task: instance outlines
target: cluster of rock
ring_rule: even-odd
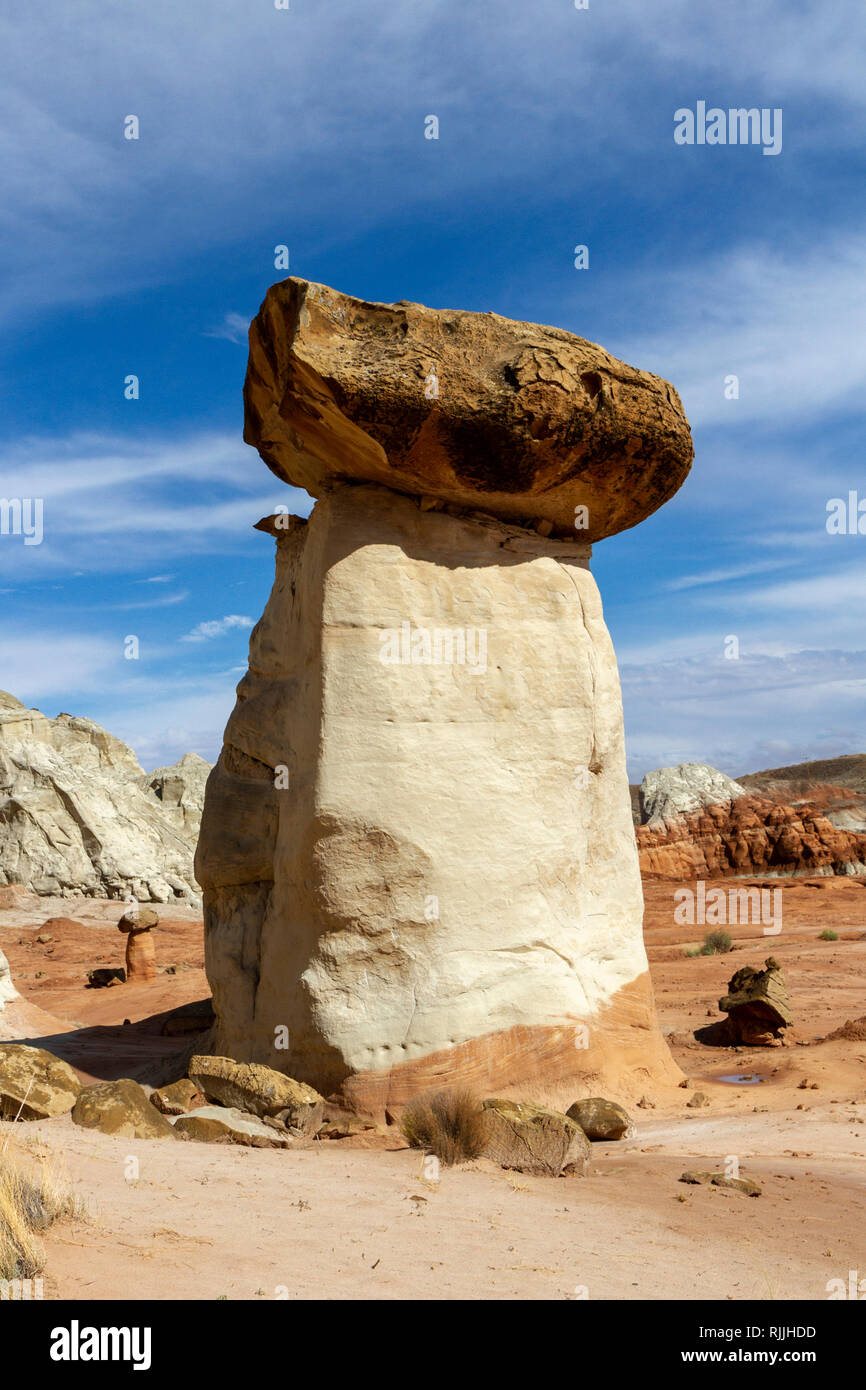
[[[208,763],[189,753],[175,766],[146,775],[131,749],[92,721],[63,713],[53,720],[0,691],[0,884],[16,884],[39,895],[133,897],[143,901],[169,902],[178,898],[195,899],[198,893],[193,860]]]
[[[866,835],[833,823],[826,810],[807,801],[793,807],[767,794],[756,794],[712,767],[691,763],[648,773],[640,787],[641,823],[636,829],[641,872],[646,879],[682,879],[754,875],[762,877],[852,875],[866,874]]]
[[[325,1100],[311,1088],[267,1067],[211,1056],[192,1056],[186,1077],[150,1093],[130,1078],[83,1086],[70,1065],[45,1051],[22,1044],[0,1044],[0,1119],[38,1120],[69,1113],[74,1124],[129,1138],[179,1138],[201,1142],[284,1149],[309,1144],[325,1127]],[[488,1099],[482,1104],[483,1155],[505,1168],[544,1176],[585,1175],[591,1156],[591,1141],[606,1142],[632,1137],[635,1130],[625,1110],[614,1102],[597,1097],[576,1101],[566,1114],[526,1101]]]
[[[268,1068],[238,1064],[226,1058],[194,1056],[187,1077],[149,1094],[138,1082],[127,1078],[84,1086],[70,1065],[46,1051],[20,1043],[0,1044],[0,1119],[39,1120],[70,1113],[73,1123],[109,1134],[138,1138],[185,1138],[208,1142],[230,1142],[255,1147],[287,1148],[313,1138],[322,1125],[324,1101],[310,1088]]]
[[[633,1071],[675,1084],[679,1077],[657,1027],[641,931],[642,895],[629,806],[618,672],[589,563],[590,543],[636,524],[675,493],[693,458],[689,428],[674,388],[566,332],[489,315],[370,303],[291,278],[270,290],[250,331],[245,436],[282,480],[310,491],[317,500],[309,521],[280,512],[258,524],[277,539],[276,582],[250,643],[250,660],[207,791],[195,870],[204,894],[207,971],[213,992],[218,1052],[277,1067],[374,1115],[448,1079],[496,1093],[568,1087],[587,1074],[618,1091]],[[277,1053],[274,1037],[288,1033],[290,1049]]]

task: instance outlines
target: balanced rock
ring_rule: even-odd
[[[376,1116],[440,1084],[573,1097],[586,1075],[613,1089],[680,1078],[658,1030],[642,937],[642,897],[627,785],[619,678],[585,539],[635,524],[682,482],[692,450],[673,390],[567,334],[484,315],[369,305],[294,280],[271,290],[251,334],[246,433],[280,475],[320,495],[308,521],[281,512],[259,524],[277,541],[277,575],[265,612],[250,636],[250,660],[207,790],[195,871],[204,891],[206,965],[216,1014],[213,1048],[228,1057],[263,1063]],[[431,352],[440,381],[438,398],[423,392]],[[592,527],[574,532],[574,505],[588,505]],[[593,398],[582,376],[601,377]]]
[[[234,1107],[260,1117],[280,1117],[285,1127],[297,1134],[313,1136],[321,1126],[324,1110],[324,1099],[310,1087],[266,1066],[255,1064],[237,1063],[226,1057],[194,1056],[189,1063],[189,1078],[208,1099],[226,1107]]]
[[[593,541],[635,525],[669,499],[684,481],[694,456],[689,428],[675,389],[659,378],[626,365],[595,344],[559,329],[509,320],[493,313],[435,310],[416,303],[373,304],[294,277],[271,287],[250,330],[250,355],[245,390],[245,437],[279,476],[318,497],[337,483],[354,480],[528,524],[548,523],[553,533],[574,538],[577,508],[587,508],[581,539]]]
[[[132,983],[147,983],[152,981],[156,974],[156,962],[155,943],[152,933],[159,921],[158,913],[151,908],[137,906],[122,916],[118,924],[118,930],[127,936],[125,958],[126,981]]]
[[[590,1141],[612,1141],[634,1137],[635,1130],[630,1118],[624,1108],[616,1103],[599,1097],[580,1099],[572,1105],[566,1113],[568,1117],[576,1122]]]
[[[129,1078],[87,1086],[82,1090],[72,1110],[72,1121],[83,1128],[95,1128],[106,1134],[140,1139],[157,1138],[175,1138],[174,1131],[168,1120],[150,1103],[147,1093],[140,1084]]]
[[[545,1176],[581,1176],[586,1173],[591,1157],[591,1144],[579,1124],[568,1116],[533,1103],[489,1098],[483,1102],[484,1142],[484,1155],[504,1168]]]
[[[81,1083],[72,1068],[66,1063],[45,1050],[22,1044],[0,1043],[0,1118],[9,1119],[36,1120],[55,1117],[67,1113],[75,1104],[81,1091]]]
[[[722,1025],[729,1043],[751,1046],[772,1044],[793,1021],[787,990],[782,970],[775,958],[768,957],[763,971],[749,966],[742,967],[730,979],[727,994],[719,1000],[719,1009],[729,1015]]]
[[[295,1146],[291,1136],[251,1114],[236,1108],[224,1108],[218,1105],[205,1105],[191,1112],[169,1120],[178,1136],[200,1142],[215,1143],[233,1143],[248,1147],[284,1149]]]

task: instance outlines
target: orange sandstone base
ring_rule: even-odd
[[[582,1096],[602,1093],[606,1098],[632,1103],[647,1091],[677,1087],[684,1076],[669,1052],[658,1025],[648,971],[618,992],[604,1011],[592,1019],[553,1026],[518,1026],[427,1055],[416,1061],[400,1063],[388,1070],[350,1075],[331,1099],[381,1120],[386,1110],[397,1113],[414,1095],[464,1085],[479,1095],[531,1100],[563,1109]]]

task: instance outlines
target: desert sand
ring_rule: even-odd
[[[704,929],[673,925],[673,883],[646,885],[645,935],[661,1025],[689,1085],[655,1090],[648,1081],[642,1106],[625,1096],[637,1129],[635,1139],[593,1146],[592,1172],[585,1179],[545,1179],[503,1172],[484,1160],[427,1179],[421,1154],[407,1149],[395,1126],[290,1152],[111,1138],[63,1119],[0,1126],[0,1144],[9,1139],[35,1158],[50,1154],[86,1205],[86,1218],[46,1234],[45,1297],[68,1299],[701,1299],[827,1299],[827,1282],[866,1268],[866,1036],[822,1042],[827,1033],[866,1013],[866,883],[861,879],[782,880],[784,929],[770,938],[753,926],[731,927],[735,950],[723,956],[686,958],[684,948],[701,942]],[[193,909],[179,908],[159,926],[157,978],[149,985],[85,989],[87,968],[122,964],[124,940],[117,931],[118,903],[67,899],[0,913],[0,939],[21,997],[1,1018],[4,1035],[50,1047],[73,1062],[83,1078],[147,1077],[157,1064],[168,1066],[188,1039],[161,1035],[163,1015],[208,993],[202,965],[202,927]],[[781,1048],[711,1048],[695,1041],[692,1032],[718,1016],[717,1002],[734,970],[773,954],[784,968],[796,1022]],[[763,1189],[760,1197],[677,1181],[685,1168],[721,1169],[731,1157]],[[728,1075],[759,1076],[757,1083],[729,1084]],[[817,939],[827,926],[840,934],[836,943]],[[688,1105],[697,1090],[709,1099],[701,1109]]]

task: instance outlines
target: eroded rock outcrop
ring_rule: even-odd
[[[142,901],[168,902],[179,897],[195,898],[198,890],[193,871],[195,833],[179,823],[145,784],[145,775],[132,750],[92,721],[63,714],[52,720],[4,692],[0,701],[0,882],[17,884],[40,895],[134,897]],[[164,768],[163,784],[172,784]]]
[[[571,1101],[579,1076],[639,1094],[649,1077],[679,1079],[657,1027],[641,934],[642,900],[625,768],[619,681],[585,540],[637,523],[680,485],[692,454],[688,428],[672,388],[568,334],[489,316],[365,304],[321,287],[291,280],[271,290],[251,331],[245,436],[280,475],[319,496],[309,521],[280,514],[259,524],[277,538],[277,575],[207,790],[195,871],[204,889],[207,969],[214,995],[216,1052],[264,1064],[376,1113],[445,1081],[500,1095],[539,1088]],[[574,508],[588,507],[589,528],[574,532]],[[434,367],[439,396],[424,395]]]
[[[682,880],[723,876],[866,875],[866,835],[832,824],[825,810],[806,801],[794,807],[767,795],[757,795],[713,768],[699,764],[686,764],[649,773],[641,785],[640,798],[644,823],[635,828],[643,877]]]

